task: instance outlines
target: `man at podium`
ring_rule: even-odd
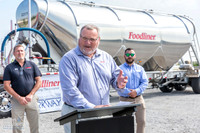
[[[123,91],[127,89],[125,87],[128,80],[126,76],[125,78],[122,74],[123,73],[116,64],[112,57],[107,53],[99,49],[98,48],[100,41],[100,36],[98,27],[93,25],[89,24],[84,26],[83,26],[80,32],[80,36],[77,47],[71,50],[64,55],[61,60],[59,66],[60,81],[63,94],[63,98],[64,104],[61,111],[62,115],[66,114],[77,109],[99,108],[109,106],[110,102],[109,99],[109,95],[110,85],[118,91]],[[70,123],[66,123],[64,127],[66,133],[71,133]]]

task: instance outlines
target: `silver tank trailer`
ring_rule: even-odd
[[[191,37],[194,32],[194,28],[190,20],[182,16],[160,14],[149,11],[138,10],[100,5],[96,5],[93,3],[84,3],[61,1],[32,0],[31,15],[32,27],[35,28],[43,33],[51,45],[51,53],[57,53],[60,57],[54,62],[59,63],[60,58],[68,51],[73,48],[76,47],[80,29],[84,25],[90,23],[97,25],[100,29],[101,42],[99,48],[106,51],[112,55],[118,64],[124,62],[123,56],[125,47],[129,47],[134,48],[137,54],[137,58],[136,62],[142,65],[146,71],[165,70],[169,70],[188,50],[191,45]],[[16,14],[17,23],[19,27],[28,27],[28,0],[25,0],[18,6]]]

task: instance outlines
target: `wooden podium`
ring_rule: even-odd
[[[59,121],[61,126],[62,125],[66,123],[71,122],[71,133],[134,133],[134,119],[133,112],[136,112],[136,107],[140,105],[141,104],[131,104],[129,105],[113,106],[101,108],[85,109],[78,109],[60,117],[54,120],[55,122]]]

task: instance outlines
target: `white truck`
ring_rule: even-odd
[[[200,94],[200,81],[198,67],[200,59],[199,58],[199,46],[195,26],[191,19],[189,17],[170,14],[165,14],[144,10],[138,10],[126,8],[114,7],[103,5],[98,5],[94,3],[86,3],[61,0],[56,1],[40,0],[31,0],[31,12],[29,12],[28,0],[24,0],[18,7],[16,12],[17,28],[16,30],[9,33],[5,38],[1,47],[1,76],[3,74],[3,70],[7,64],[13,60],[12,51],[13,45],[7,45],[10,44],[22,42],[27,46],[27,58],[35,62],[41,70],[45,78],[43,81],[43,89],[40,89],[42,95],[39,102],[41,110],[47,107],[51,107],[57,104],[57,108],[41,111],[44,112],[58,110],[61,105],[61,92],[59,88],[58,67],[59,62],[63,55],[74,47],[76,47],[81,27],[86,24],[91,23],[97,25],[100,29],[101,42],[99,48],[104,50],[111,54],[118,65],[122,64],[124,61],[123,56],[125,48],[131,47],[136,51],[137,55],[136,63],[142,65],[146,71],[149,81],[149,85],[153,88],[157,87],[163,92],[170,92],[174,89],[178,91],[182,91],[185,90],[187,85],[192,86],[194,93]],[[1,77],[1,82],[0,97],[1,101],[0,110],[0,115],[4,117],[8,116],[11,109],[9,101],[11,97],[3,88],[2,76]],[[190,56],[190,63],[186,63],[182,57],[187,51]],[[28,28],[28,16],[31,16],[31,28]],[[50,91],[52,96],[48,97]],[[178,62],[179,67],[175,67]],[[49,80],[51,76],[54,80]]]

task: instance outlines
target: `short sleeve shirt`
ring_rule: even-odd
[[[7,66],[5,69],[3,79],[5,81],[11,81],[11,86],[14,90],[17,93],[21,96],[25,96],[29,94],[33,88],[35,84],[35,77],[42,76],[41,72],[40,71],[36,65],[36,64],[30,61],[26,61],[26,59],[22,68],[16,60],[15,61],[8,65]]]

